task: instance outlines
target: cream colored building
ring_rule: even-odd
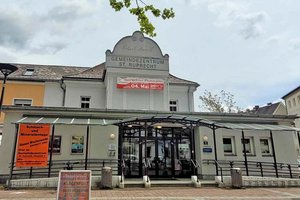
[[[224,170],[224,174],[228,174],[231,167],[241,167],[246,175],[259,175],[263,172],[271,176],[290,176],[283,173],[288,171],[288,166],[292,166],[293,172],[299,168],[295,164],[298,157],[299,144],[295,133],[298,129],[291,127],[296,116],[276,115],[264,115],[212,113],[194,112],[194,92],[200,85],[192,81],[181,79],[169,73],[169,55],[163,54],[158,44],[138,31],[129,36],[125,37],[118,41],[113,50],[107,50],[105,63],[89,68],[85,68],[80,72],[72,74],[59,73],[54,76],[43,76],[43,71],[51,72],[51,66],[39,66],[37,77],[41,78],[45,85],[44,106],[7,106],[3,108],[6,115],[0,152],[0,176],[11,179],[39,177],[50,177],[57,176],[59,170],[67,167],[68,163],[74,163],[75,169],[91,169],[94,175],[100,175],[102,166],[112,166],[114,177],[123,175],[127,178],[141,178],[147,175],[150,179],[161,178],[188,178],[195,175],[201,178],[211,178],[220,173],[220,163]],[[21,124],[29,125],[50,125],[50,146],[47,158],[48,166],[43,168],[29,167],[11,167],[11,163],[16,163],[18,156],[18,139],[20,135],[19,128]],[[68,66],[61,66],[62,71],[68,70]]]
[[[286,106],[288,115],[298,115],[300,118],[300,86],[299,86],[282,97],[285,101]],[[299,128],[300,128],[300,120],[299,118],[295,120],[295,126]]]

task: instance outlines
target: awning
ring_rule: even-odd
[[[13,123],[18,124],[48,124],[63,125],[61,124],[68,125],[102,125],[102,126],[115,124],[116,122],[117,124],[118,120],[105,119],[89,118],[80,118],[76,117],[72,118],[62,117],[25,117]]]
[[[260,130],[283,131],[300,131],[300,128],[296,128],[284,125],[267,124],[247,123],[221,123],[192,116],[170,115],[153,115],[149,116],[144,116],[129,118],[122,120],[117,120],[98,118],[86,118],[75,116],[77,117],[37,117],[31,116],[25,117],[13,123],[16,124],[44,124],[67,125],[99,125],[103,126],[108,125],[119,125],[124,126],[138,122],[152,122],[152,124],[159,123],[174,123],[190,125],[197,126],[203,126],[221,128],[240,130]]]
[[[259,130],[284,131],[300,131],[300,129],[284,125],[265,124],[245,123],[216,123],[215,125],[220,128],[224,128],[240,130]]]

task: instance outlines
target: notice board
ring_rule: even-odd
[[[50,125],[46,124],[20,124],[18,138],[17,150],[16,161],[16,167],[43,167],[47,166],[48,158],[48,150],[50,130]]]
[[[89,170],[61,170],[59,174],[59,179],[57,191],[57,200],[74,200],[72,199],[81,200],[89,200],[90,198],[91,186],[91,171]]]

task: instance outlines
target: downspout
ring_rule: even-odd
[[[60,86],[63,91],[62,105],[64,108],[65,104],[65,98],[66,90],[66,86],[64,82],[63,77],[59,82]]]
[[[187,92],[188,100],[188,111],[191,112],[190,101],[190,90],[191,86],[189,84],[188,89],[188,94]]]

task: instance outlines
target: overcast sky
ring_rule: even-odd
[[[300,73],[300,0],[170,0],[144,0],[144,2],[157,2],[159,7],[173,7],[176,13],[176,18],[166,21],[154,19],[157,35],[154,39],[161,48],[163,54],[170,54],[170,72],[176,76],[197,82],[201,85],[195,94],[195,107],[198,112],[200,104],[199,97],[206,89],[215,93],[224,90],[233,94],[239,107],[247,107],[255,105],[263,105],[269,102],[277,101],[288,92],[300,85],[299,81]],[[112,48],[124,36],[130,35],[139,28],[135,18],[128,14],[127,10],[116,13],[111,9],[107,0],[0,0],[0,62],[44,64],[70,65],[91,67],[105,61],[105,51]]]

